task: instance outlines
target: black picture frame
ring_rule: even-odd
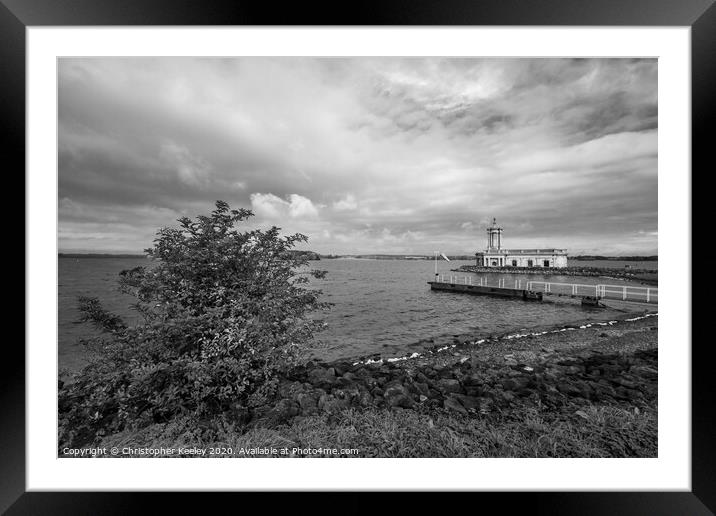
[[[32,26],[207,25],[457,25],[691,26],[692,50],[692,170],[706,174],[714,169],[708,129],[716,122],[713,95],[716,90],[716,7],[713,0],[460,0],[424,1],[378,0],[350,4],[294,2],[279,6],[269,2],[166,0],[0,0],[0,118],[4,127],[3,155],[23,171],[25,165],[25,29]],[[714,449],[713,372],[708,339],[692,347],[692,492],[479,493],[479,506],[493,501],[512,510],[528,509],[531,514],[712,514],[716,509],[716,460]],[[25,487],[25,371],[24,352],[17,343],[11,351],[17,355],[5,362],[1,392],[3,413],[0,436],[0,509],[10,514],[129,514],[148,507],[149,498],[162,497],[162,512],[188,512],[197,507],[204,511],[242,496],[241,503],[262,504],[252,493],[215,495],[210,502],[189,500],[186,494],[112,493],[27,493]],[[382,502],[373,497],[370,502],[351,492],[352,501],[336,506],[322,498],[318,505],[338,511],[363,512]],[[314,511],[307,494],[296,494],[286,501],[296,510],[300,507]],[[705,308],[692,299],[693,319],[705,316]],[[694,230],[709,215],[693,211]],[[423,507],[423,497],[417,494],[410,503]],[[272,509],[285,498],[273,495]],[[463,503],[461,494],[449,504]],[[686,347],[691,342],[670,343]],[[402,513],[409,508],[403,503]]]

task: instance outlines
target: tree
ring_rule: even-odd
[[[263,404],[273,396],[281,374],[296,364],[322,322],[310,316],[312,312],[326,308],[329,304],[319,301],[320,291],[306,287],[310,276],[321,278],[325,272],[305,269],[307,262],[304,254],[291,252],[296,243],[308,241],[306,236],[299,234],[282,237],[277,226],[267,230],[239,231],[236,226],[254,215],[248,209],[231,210],[226,202],[218,201],[212,215],[178,219],[180,227],[159,229],[153,247],[145,251],[154,262],[152,266],[134,268],[120,273],[120,290],[137,298],[132,307],[141,316],[139,325],[129,326],[118,316],[105,310],[96,298],[80,298],[79,306],[85,320],[104,330],[102,336],[89,342],[99,352],[73,381],[62,386],[59,393],[60,441],[70,446],[86,445],[109,433],[159,422],[167,422],[179,415],[206,419]]]

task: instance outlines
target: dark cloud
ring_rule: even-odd
[[[206,212],[217,198],[254,209],[258,225],[278,224],[288,232],[298,231],[310,235],[309,247],[325,252],[392,252],[429,253],[438,248],[450,252],[472,252],[484,245],[484,225],[495,215],[506,228],[506,242],[513,247],[539,245],[565,247],[575,252],[657,252],[657,60],[651,59],[224,58],[92,58],[59,60],[59,237],[61,250],[136,251],[148,246],[157,227],[172,224],[178,216]]]

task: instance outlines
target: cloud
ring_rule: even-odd
[[[294,219],[310,219],[318,217],[318,210],[311,200],[298,194],[290,194],[287,201],[273,194],[255,193],[251,195],[251,205],[253,212],[261,218],[272,220],[277,220],[289,218]]]
[[[191,186],[201,187],[207,183],[211,171],[209,163],[203,158],[193,154],[185,147],[170,141],[166,141],[161,144],[160,151],[160,158],[175,170],[180,181]]]
[[[333,203],[333,208],[338,211],[354,210],[359,206],[354,196],[349,194],[343,198]]]
[[[134,252],[150,245],[155,228],[175,223],[175,217],[209,212],[217,198],[236,206],[251,207],[259,224],[273,223],[309,236],[308,248],[335,253],[384,252],[431,253],[436,247],[449,252],[472,252],[484,246],[484,226],[494,215],[505,228],[505,242],[510,248],[537,245],[619,252],[656,252],[658,235],[652,233],[657,225],[657,59],[314,58],[69,58],[58,61],[60,247],[91,250],[111,246]]]

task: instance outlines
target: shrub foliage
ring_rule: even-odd
[[[291,250],[297,243],[308,241],[304,235],[281,236],[278,229],[240,231],[238,227],[253,215],[248,209],[231,210],[228,204],[219,200],[210,216],[178,219],[180,227],[159,229],[153,247],[146,250],[153,264],[121,272],[118,288],[137,299],[132,307],[140,315],[138,324],[130,326],[118,316],[105,310],[96,298],[80,298],[79,306],[85,320],[104,330],[100,336],[87,342],[98,351],[74,380],[62,386],[59,393],[60,445],[85,446],[114,431],[168,421],[178,416],[191,416],[200,420],[240,412],[266,402],[273,395],[281,373],[295,364],[322,323],[309,315],[328,306],[319,300],[320,291],[306,287],[310,276],[322,277],[325,272],[305,269],[306,256]]]

